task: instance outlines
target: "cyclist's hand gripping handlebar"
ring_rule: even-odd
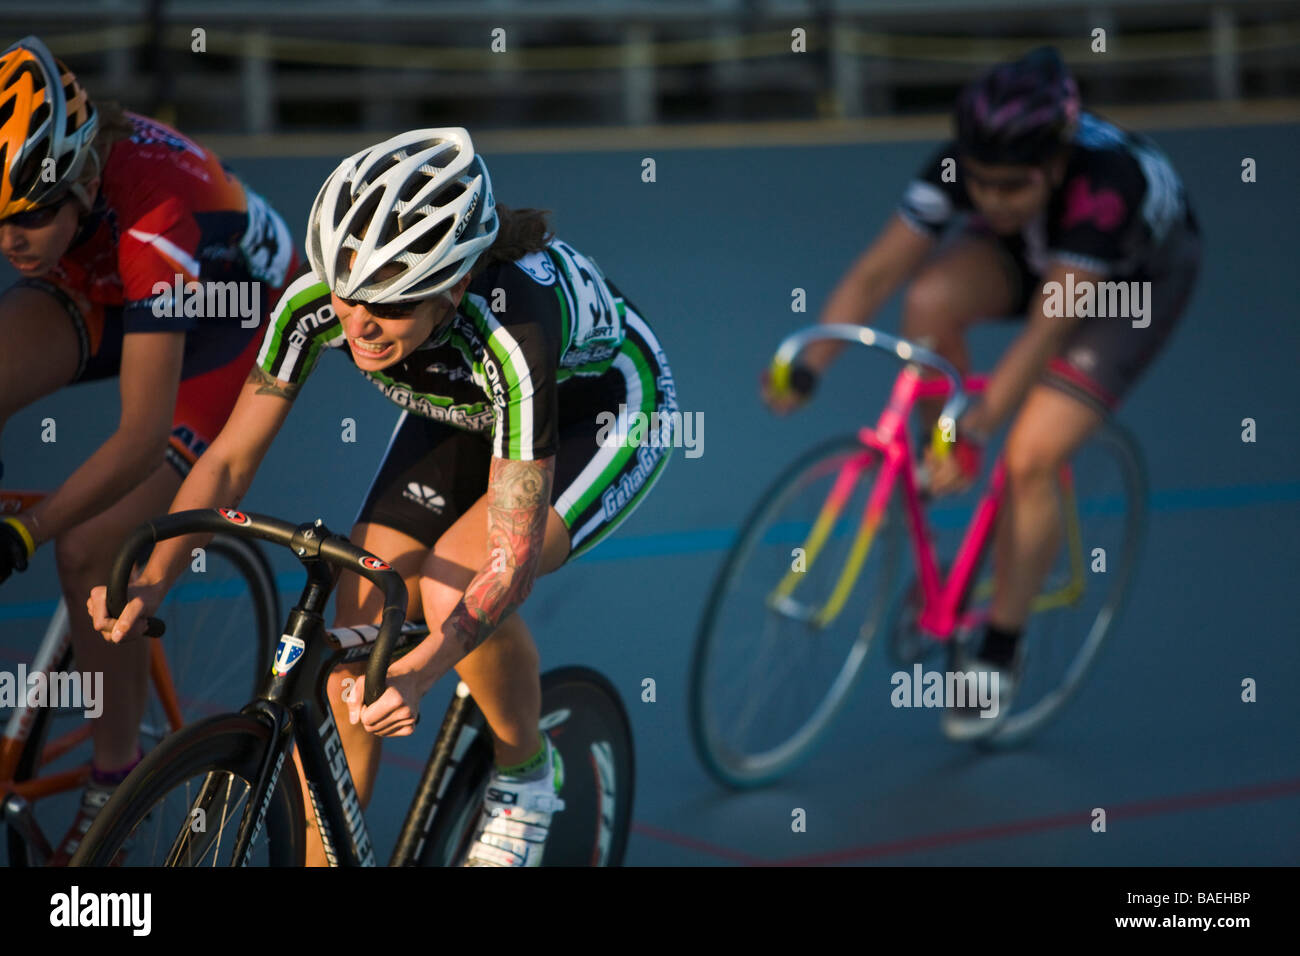
[[[927,367],[939,372],[947,378],[951,386],[950,396],[944,406],[931,438],[931,448],[941,460],[950,452],[951,442],[945,438],[945,424],[951,422],[955,433],[955,424],[969,404],[961,374],[950,362],[930,349],[912,341],[885,333],[870,327],[851,324],[817,324],[791,334],[780,343],[771,363],[771,381],[774,389],[784,390],[789,388],[793,368],[799,356],[812,341],[832,339],[854,343],[891,352],[904,361]]]
[[[387,563],[338,536],[319,537],[312,525],[295,525],[267,516],[224,509],[199,509],[180,512],[149,521],[135,529],[122,545],[115,559],[108,582],[106,604],[109,615],[119,617],[126,603],[127,585],[131,570],[157,542],[196,533],[219,533],[233,536],[257,538],[289,548],[302,560],[323,560],[334,567],[361,575],[377,587],[385,596],[379,632],[367,666],[364,704],[368,706],[385,692],[387,670],[406,614],[407,594],[405,582]],[[161,636],[162,622],[150,617],[147,635]]]

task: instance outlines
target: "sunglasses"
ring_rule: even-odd
[[[348,299],[340,299],[344,303],[353,308],[361,307],[372,316],[379,319],[407,319],[412,317],[416,309],[421,305],[421,300],[393,303],[374,303]],[[451,306],[450,300],[445,294],[437,297]]]
[[[35,229],[44,227],[50,224],[63,206],[71,198],[70,194],[65,194],[52,203],[33,209],[11,215],[0,220],[0,224],[7,224],[26,229]]]

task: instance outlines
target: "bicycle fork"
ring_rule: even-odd
[[[851,497],[857,481],[870,462],[870,455],[863,453],[843,466],[817,517],[803,546],[804,567],[800,570],[789,569],[768,598],[768,606],[790,617],[808,622],[819,628],[825,628],[836,619],[842,610],[864,565],[877,530],[884,515],[892,480],[878,480],[864,509],[862,519],[847,557],[829,597],[820,608],[799,604],[792,596],[799,582],[817,559]],[[882,474],[882,479],[891,476]]]

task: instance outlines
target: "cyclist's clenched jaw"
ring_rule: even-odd
[[[377,370],[390,366],[408,356],[424,343],[454,308],[446,298],[442,296],[411,303],[412,309],[405,317],[393,318],[374,315],[365,303],[346,301],[332,294],[332,304],[340,320],[353,356],[358,366],[364,369]],[[381,306],[375,306],[376,310],[383,310],[386,316],[392,314]]]

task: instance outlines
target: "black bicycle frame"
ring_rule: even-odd
[[[385,599],[378,635],[369,652],[364,705],[372,704],[386,689],[386,672],[396,651],[410,644],[400,640],[407,599],[405,583],[385,562],[332,534],[318,521],[297,527],[270,517],[222,509],[179,512],[140,526],[122,545],[110,575],[107,604],[110,615],[118,617],[125,603],[127,581],[132,567],[158,541],[184,535],[223,531],[230,534],[262,538],[291,548],[307,570],[308,578],[297,604],[291,610],[271,669],[243,713],[266,720],[274,731],[250,790],[247,805],[257,811],[245,815],[238,830],[232,860],[235,865],[246,865],[248,852],[261,831],[275,786],[289,759],[291,736],[304,768],[312,807],[303,810],[315,814],[327,857],[336,865],[373,866],[376,859],[327,695],[329,673],[348,653],[326,632],[322,613],[343,567],[367,578],[383,592]],[[200,793],[200,801],[216,783],[210,777]],[[178,838],[173,857],[183,842]]]

